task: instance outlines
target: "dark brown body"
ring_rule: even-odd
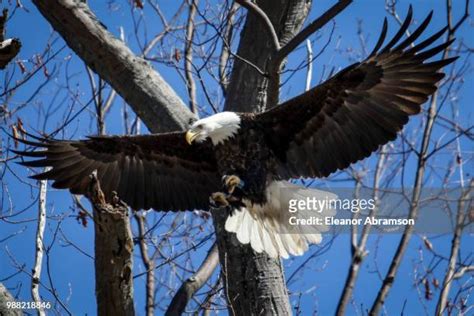
[[[253,115],[240,114],[242,120],[240,130],[234,137],[227,140],[215,147],[215,155],[218,168],[218,172],[221,176],[232,175],[238,176],[243,182],[243,186],[242,190],[246,197],[254,203],[262,204],[266,202],[265,195],[267,184],[272,181],[279,179],[277,170],[278,160],[274,152],[268,145],[267,138],[268,138],[262,125],[255,121]]]

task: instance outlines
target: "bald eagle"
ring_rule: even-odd
[[[32,176],[36,180],[51,179],[53,188],[68,189],[75,194],[86,194],[90,175],[95,170],[106,198],[110,200],[114,192],[133,209],[153,209],[161,211],[179,211],[208,208],[211,194],[222,190],[221,178],[228,175],[237,182],[242,206],[229,215],[225,227],[228,231],[236,233],[239,242],[250,244],[257,253],[264,251],[272,257],[303,254],[309,244],[320,242],[322,228],[319,232],[285,234],[287,225],[277,213],[284,211],[274,197],[282,187],[291,186],[289,179],[308,178],[323,178],[368,156],[380,146],[396,138],[397,134],[408,121],[409,116],[419,113],[420,107],[437,88],[436,84],[445,76],[439,69],[453,62],[456,58],[426,61],[451,45],[453,39],[432,48],[426,49],[444,34],[447,28],[418,43],[414,43],[427,27],[432,16],[432,12],[409,37],[401,40],[412,19],[411,7],[406,19],[399,30],[386,46],[382,47],[387,31],[386,18],[380,36],[372,52],[367,58],[344,69],[322,84],[263,113],[244,113],[224,112],[193,122],[188,131],[134,136],[92,136],[80,141],[44,139],[19,141],[39,149],[34,151],[15,151],[20,155],[39,159],[20,162],[26,167],[52,167],[49,171]]]

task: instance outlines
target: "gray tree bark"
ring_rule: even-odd
[[[91,182],[88,196],[93,206],[95,234],[95,254],[96,288],[97,305],[98,315],[131,316],[135,314],[134,310],[133,291],[133,242],[128,211],[128,207],[120,201],[117,197],[113,204],[106,203],[100,184],[95,175],[91,175]]]
[[[268,78],[259,73],[255,66],[259,68],[262,72],[267,72],[272,62],[272,58],[277,52],[272,39],[271,35],[264,26],[262,21],[257,15],[252,12],[248,12],[246,22],[241,34],[241,37],[237,53],[242,59],[235,59],[227,91],[225,106],[225,111],[254,112],[259,112],[264,111],[267,105],[268,85]],[[280,42],[282,46],[288,42],[300,29],[309,12],[311,4],[311,0],[262,0],[255,2],[266,14],[272,23]]]
[[[23,313],[21,309],[12,309],[7,307],[7,302],[13,302],[17,301],[15,299],[9,292],[1,282],[0,285],[0,315],[3,316],[19,316],[23,315]]]
[[[269,257],[264,253],[257,253],[248,245],[242,245],[237,239],[235,235],[226,231],[224,225],[230,210],[220,208],[212,210],[219,252],[219,256],[223,277],[225,294],[228,304],[228,310],[230,315],[291,315],[291,308],[285,281],[283,268],[280,259],[273,259]]]

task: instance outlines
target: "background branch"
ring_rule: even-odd
[[[193,64],[192,66],[193,58],[193,40],[195,27],[194,24],[194,20],[196,13],[198,2],[198,0],[189,0],[189,12],[186,29],[185,50],[185,75],[189,98],[189,105],[190,109],[194,114],[198,114],[197,102],[196,97],[196,85],[193,76],[192,72]]]
[[[231,53],[230,51],[230,47],[229,43],[233,42],[232,41],[232,37],[234,28],[233,22],[234,24],[235,15],[238,8],[238,4],[233,3],[226,17],[226,25],[225,29],[223,33],[223,40],[222,38],[223,43],[221,52],[219,58],[219,83],[221,86],[224,96],[226,95],[227,89],[229,82],[228,76],[227,67],[229,61],[229,57]]]
[[[452,244],[447,271],[444,278],[441,288],[441,290],[436,308],[436,315],[442,315],[446,309],[448,300],[448,296],[451,288],[452,283],[456,277],[456,265],[458,261],[458,256],[460,249],[462,233],[466,224],[465,220],[467,217],[468,213],[473,207],[470,195],[474,187],[474,180],[471,180],[467,187],[462,194],[458,202],[458,206],[456,219],[455,228],[452,240]],[[467,266],[465,271],[470,269]],[[463,271],[460,276],[464,273]],[[468,205],[466,206],[466,201]]]
[[[42,267],[42,263],[44,247],[44,231],[46,223],[46,210],[47,188],[48,180],[41,180],[39,186],[38,211],[38,220],[36,233],[35,256],[35,260],[34,265],[32,270],[31,289],[31,294],[34,302],[41,303],[42,301],[39,291],[39,287],[41,275]],[[38,315],[42,316],[46,314],[44,310],[41,306],[38,310]],[[45,172],[49,170],[49,168],[45,168]]]
[[[319,17],[308,25],[298,33],[285,45],[277,52],[275,59],[275,63],[281,63],[285,57],[293,51],[305,40],[312,34],[320,29],[327,24],[330,20],[334,18],[351,4],[353,0],[340,0],[334,5]]]
[[[140,250],[140,254],[146,270],[146,304],[145,308],[147,316],[153,316],[155,308],[155,265],[154,258],[150,258],[148,251],[148,247],[145,238],[146,231],[145,226],[145,220],[144,216],[138,213],[134,213],[134,217],[137,222],[138,230],[138,242]]]
[[[165,314],[169,316],[176,315],[181,315],[185,310],[187,304],[197,291],[209,280],[216,268],[219,262],[219,255],[217,247],[215,243],[208,252],[206,257],[197,271],[184,282],[174,296]]]

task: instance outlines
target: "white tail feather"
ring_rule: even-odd
[[[308,249],[310,244],[316,244],[321,242],[322,238],[321,233],[327,231],[329,227],[322,225],[312,226],[308,227],[299,225],[290,225],[289,218],[292,214],[288,212],[288,207],[290,199],[304,200],[308,197],[319,199],[332,199],[338,196],[328,192],[312,189],[303,188],[286,181],[274,181],[267,189],[267,203],[263,205],[252,204],[244,200],[245,207],[236,210],[230,215],[225,224],[225,230],[236,233],[237,239],[244,244],[250,244],[253,249],[260,254],[263,250],[271,257],[279,257],[287,258],[291,255],[303,255]],[[324,209],[320,212],[299,210],[298,218],[321,217],[330,216],[334,215],[334,210],[328,209]]]

